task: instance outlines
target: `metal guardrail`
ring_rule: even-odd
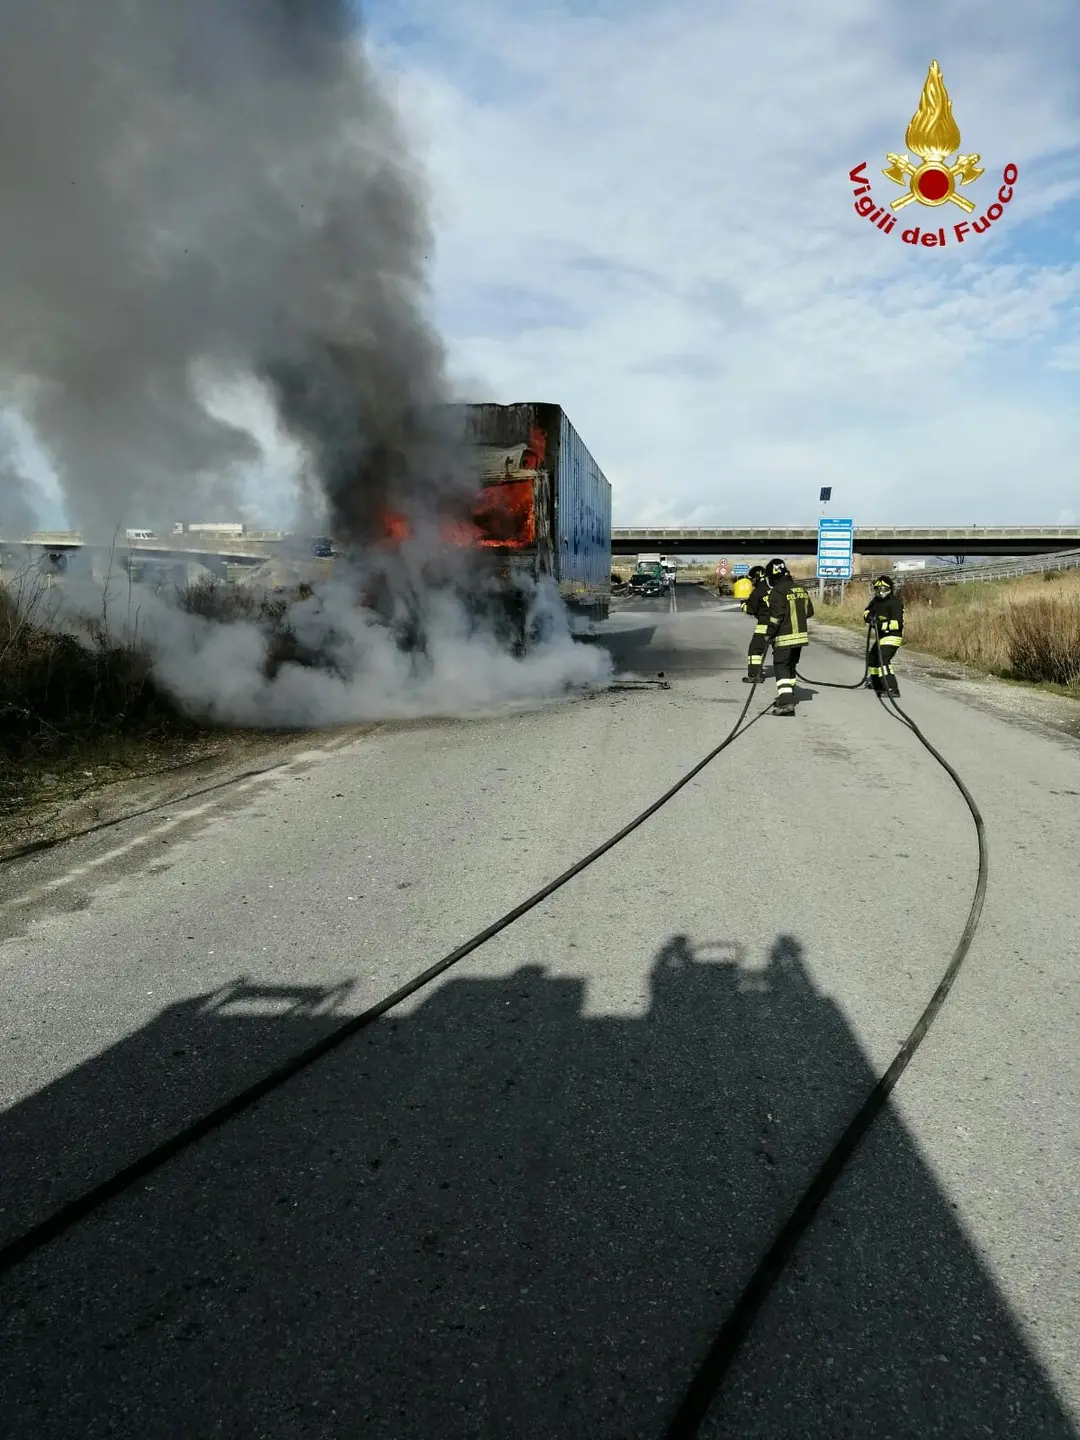
[[[1053,550],[1070,550],[1080,546],[1080,526],[981,526],[959,527],[915,526],[855,526],[854,553],[864,557],[920,557],[959,554],[983,557],[998,556],[1007,561],[1022,555],[1044,555]],[[760,556],[763,560],[769,554],[785,556],[814,554],[817,544],[817,528],[807,525],[792,527],[701,527],[613,528],[612,551],[619,556],[646,551],[673,554]]]
[[[856,525],[856,539],[907,542],[917,540],[927,542],[927,553],[933,553],[937,545],[948,554],[946,542],[950,540],[1043,541],[1080,541],[1080,527],[1046,525],[1018,526],[870,526]],[[817,523],[793,526],[667,527],[613,527],[612,540],[623,543],[656,540],[662,550],[664,541],[680,541],[760,538],[771,542],[797,538],[817,537]]]
[[[1028,557],[1023,557],[974,565],[952,565],[913,571],[894,572],[894,580],[899,586],[908,581],[944,585],[1017,578],[1028,575],[1076,568],[1080,568],[1080,550],[1072,550]]]

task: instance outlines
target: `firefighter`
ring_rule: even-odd
[[[890,577],[882,573],[873,582],[873,596],[862,616],[871,630],[870,644],[868,652],[868,675],[871,688],[877,695],[886,694],[897,697],[901,693],[892,667],[898,649],[903,642],[903,602]]]
[[[766,578],[769,588],[766,640],[773,645],[774,672],[777,688],[776,713],[793,714],[795,710],[795,686],[796,672],[803,648],[808,642],[808,620],[815,612],[807,590],[793,578],[783,560],[774,558],[766,567]]]
[[[764,660],[768,649],[768,642],[766,637],[768,617],[768,598],[769,590],[764,566],[756,565],[750,568],[747,578],[754,584],[751,593],[740,605],[741,610],[755,620],[755,628],[750,641],[747,658],[747,674],[744,678],[744,683],[755,683],[762,678]]]

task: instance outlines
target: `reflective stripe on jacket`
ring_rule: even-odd
[[[884,644],[899,645],[903,643],[904,608],[901,596],[895,591],[889,596],[874,596],[863,613],[864,622],[871,626]]]
[[[813,604],[806,589],[791,577],[782,577],[771,589],[769,597],[768,633],[776,648],[802,646],[808,643],[808,619],[814,615]]]

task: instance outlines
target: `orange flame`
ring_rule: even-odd
[[[532,427],[529,434],[528,447],[523,456],[521,468],[530,470],[543,468],[546,454],[546,438],[544,430],[540,427]]]
[[[487,486],[479,493],[473,514],[474,521],[479,533],[478,544],[486,548],[528,549],[536,542],[536,523],[534,485],[531,478],[504,482]]]
[[[452,546],[509,549],[528,549],[536,542],[536,519],[533,479],[498,482],[484,487],[476,496],[471,520],[445,520],[440,527],[440,536],[445,543]],[[413,532],[407,518],[387,510],[381,515],[382,544],[392,546],[408,540]]]
[[[405,517],[395,513],[386,511],[380,516],[383,535],[383,539],[394,542],[406,541],[411,536],[411,526]]]
[[[462,547],[467,547],[477,543],[478,535],[475,525],[468,520],[460,520],[448,519],[441,524],[439,533],[442,540],[448,545]]]

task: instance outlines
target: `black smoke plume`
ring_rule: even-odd
[[[443,713],[538,698],[605,678],[608,657],[574,643],[552,586],[531,597],[551,638],[521,662],[445,583],[449,563],[423,550],[441,515],[461,515],[472,487],[455,433],[443,346],[429,319],[428,264],[433,246],[423,187],[389,97],[372,70],[345,0],[0,0],[0,402],[29,420],[56,469],[71,522],[96,544],[123,526],[148,525],[160,533],[176,518],[234,518],[242,475],[261,454],[252,427],[222,418],[221,394],[256,387],[305,457],[296,484],[303,505],[314,499],[337,541],[357,550],[358,587],[338,576],[316,595],[295,596],[271,628],[234,592],[193,608],[114,577],[101,593],[87,574],[49,591],[51,624],[82,636],[89,615],[115,639],[147,649],[158,682],[192,712],[227,723],[309,725],[398,714]],[[385,508],[410,520],[412,539],[396,568],[389,624],[354,601]],[[15,514],[23,474],[0,453],[0,500]]]
[[[58,472],[71,522],[95,539],[120,526],[235,513],[238,476],[260,454],[252,434],[206,405],[216,386],[256,380],[268,389],[280,422],[307,450],[309,484],[324,497],[334,532],[347,541],[368,538],[382,508],[453,507],[465,482],[442,406],[449,400],[442,345],[428,318],[427,264],[432,242],[423,187],[390,101],[365,55],[350,5],[333,0],[0,0],[0,396],[28,416]]]

